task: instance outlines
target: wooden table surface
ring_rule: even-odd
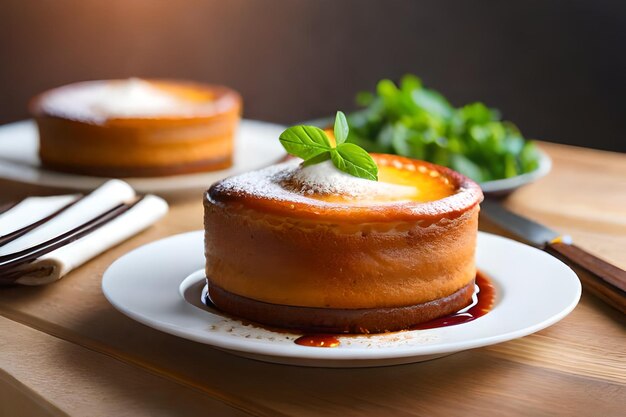
[[[337,369],[305,368],[264,363],[238,357],[148,328],[120,314],[105,299],[100,288],[103,271],[116,259],[132,249],[165,236],[202,228],[201,196],[173,203],[167,217],[146,231],[85,264],[55,284],[42,287],[0,288],[0,416],[65,415],[87,416],[194,415],[362,415],[507,415],[552,416],[556,415],[623,416],[626,408],[626,318],[586,293],[577,308],[561,322],[536,334],[501,344],[467,351],[424,363],[364,369]],[[626,270],[626,156],[558,145],[541,144],[552,157],[555,166],[549,176],[515,193],[506,202],[511,209],[573,236],[579,245]],[[54,191],[0,181],[0,200],[11,200],[31,194]],[[493,227],[483,221],[480,228],[493,231]]]

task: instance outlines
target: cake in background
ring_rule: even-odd
[[[39,154],[43,168],[79,174],[113,177],[130,177],[163,176],[224,169],[232,165],[235,132],[242,112],[242,100],[238,93],[228,87],[173,80],[145,80],[133,78],[124,80],[106,80],[75,83],[46,91],[33,99],[30,108],[39,129]]]

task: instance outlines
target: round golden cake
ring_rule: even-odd
[[[229,167],[232,163],[235,131],[241,115],[241,99],[238,93],[226,87],[179,81],[129,79],[81,82],[46,91],[33,99],[29,107],[38,125],[40,142],[39,153],[42,166],[50,169],[86,175],[122,177],[162,176],[215,170]]]
[[[210,298],[217,308],[239,317],[267,325],[310,332],[369,333],[399,330],[455,312],[469,304],[474,291],[475,259],[479,206],[483,194],[476,183],[447,168],[398,156],[372,154],[379,168],[379,182],[352,177],[335,169],[329,161],[303,168],[297,159],[216,182],[204,196],[206,273]]]

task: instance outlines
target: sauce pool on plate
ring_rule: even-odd
[[[470,305],[455,313],[413,326],[406,330],[424,330],[445,327],[467,323],[487,314],[492,309],[495,298],[495,287],[489,278],[480,272],[477,272],[475,283],[476,289]],[[341,342],[338,335],[326,334],[308,334],[297,338],[294,342],[299,345],[313,347],[336,347],[340,346]]]

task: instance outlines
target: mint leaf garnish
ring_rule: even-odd
[[[318,155],[331,149],[331,145],[329,139],[324,131],[318,127],[299,125],[287,129],[280,135],[279,140],[288,153],[306,160]]]
[[[307,166],[317,164],[325,161],[331,158],[331,154],[332,150],[330,151],[324,152],[317,155],[304,161],[301,166]]]
[[[339,145],[345,142],[348,136],[349,131],[349,127],[344,113],[340,111],[336,112],[336,117],[334,127],[334,133],[336,144]]]
[[[339,169],[356,177],[377,181],[378,179],[378,167],[370,155],[362,148],[357,145],[350,143],[343,143],[338,145],[330,154],[331,159],[334,165]]]
[[[349,127],[345,116],[343,112],[338,111],[335,120],[334,131],[336,146],[332,147],[330,140],[324,131],[314,126],[299,125],[288,128],[280,135],[279,140],[288,153],[304,159],[303,166],[307,166],[323,162],[330,159],[336,168],[353,176],[374,181],[378,181],[378,168],[372,157],[361,147],[352,143],[346,143],[349,132]]]

